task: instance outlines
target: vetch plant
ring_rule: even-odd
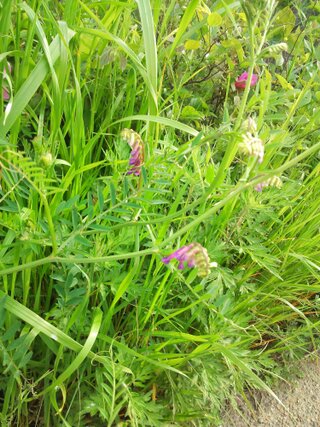
[[[256,185],[255,188],[256,191],[260,192],[266,187],[272,186],[277,188],[281,188],[283,183],[282,182],[281,178],[277,176],[274,176],[265,181]]]
[[[198,274],[201,278],[207,276],[210,272],[210,266],[216,266],[216,263],[210,264],[210,261],[207,250],[198,243],[192,243],[182,247],[166,257],[162,258],[163,263],[167,264],[173,259],[179,260],[178,269],[183,270],[185,267],[185,262],[189,268],[195,267],[198,268]]]
[[[249,74],[247,73],[249,72],[243,72],[237,79],[235,82],[235,87],[238,89],[243,90],[245,89]],[[250,83],[251,88],[252,87],[255,86],[258,80],[258,75],[253,73],[252,76]]]
[[[140,177],[141,167],[144,161],[144,145],[142,140],[139,134],[131,129],[123,129],[121,133],[122,138],[126,140],[129,145],[132,149],[130,156],[129,164],[131,167],[127,173],[128,175],[133,174]]]
[[[296,1],[294,9],[275,1],[203,2],[159,2],[155,17],[149,0],[114,3],[111,9],[90,0],[57,2],[47,0],[34,9],[23,1],[2,1],[1,71],[4,110],[0,123],[0,278],[0,355],[3,371],[0,387],[0,412],[4,425],[72,425],[189,425],[220,426],[219,410],[224,401],[251,386],[272,392],[262,380],[278,373],[277,361],[308,353],[313,333],[318,341],[319,323],[314,297],[319,292],[319,214],[320,187],[317,101],[319,88],[316,52],[312,45],[320,36],[319,18],[314,14],[306,15]],[[286,46],[278,40],[287,40],[290,54],[284,55],[284,68],[275,63],[276,53]],[[256,192],[272,185],[280,188],[282,175],[287,182],[282,191],[269,191],[261,198]],[[180,51],[190,36],[200,42],[198,49]],[[233,105],[231,87],[238,91],[239,104]],[[108,136],[124,137],[118,147]],[[74,34],[78,42],[68,43]],[[241,151],[245,162],[237,161]],[[21,45],[29,55],[21,55]],[[13,71],[5,60],[10,57]]]
[[[9,100],[10,96],[8,90],[5,88],[4,87],[2,91],[3,95],[3,99],[6,101]]]
[[[3,71],[3,76],[4,80],[6,80],[9,84],[10,86],[10,81],[8,77],[8,72],[9,72],[11,75],[11,66],[8,62],[7,64],[7,68],[6,66]],[[8,89],[6,86],[6,84],[3,84],[2,91],[3,100],[8,101],[10,98],[10,94]],[[7,69],[8,71],[7,73]]]
[[[242,141],[239,145],[239,150],[242,154],[255,157],[257,159],[258,163],[262,163],[264,156],[264,144],[262,140],[256,135],[257,127],[255,122],[252,118],[248,118],[247,120],[243,122],[241,128],[243,131],[242,137]]]

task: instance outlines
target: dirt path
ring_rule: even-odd
[[[298,365],[299,373],[299,378],[292,379],[290,383],[282,382],[278,387],[274,387],[273,390],[285,406],[285,408],[280,405],[276,400],[265,393],[257,393],[251,400],[254,410],[252,413],[243,402],[240,403],[239,412],[232,410],[228,411],[223,418],[225,421],[221,427],[320,427],[320,359],[312,361],[306,360]]]

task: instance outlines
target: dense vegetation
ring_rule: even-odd
[[[142,0],[116,1],[72,0],[7,0],[0,2],[0,83],[2,87],[0,129],[0,362],[0,418],[3,426],[217,426],[223,404],[248,388],[270,389],[286,363],[319,348],[320,205],[320,76],[320,8],[317,1],[231,0],[206,1]]]

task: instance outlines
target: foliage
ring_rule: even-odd
[[[1,5],[0,83],[10,96],[0,98],[0,239],[0,358],[2,369],[0,384],[0,418],[3,425],[125,426],[218,425],[221,405],[249,387],[272,391],[272,378],[281,375],[281,364],[315,350],[319,345],[319,206],[320,194],[319,141],[320,117],[317,106],[320,98],[319,62],[319,7],[315,1],[230,1],[199,2],[151,1],[33,0],[27,3],[8,0]],[[162,258],[195,241],[206,248],[213,264],[210,273],[203,279],[194,268],[179,270],[174,262],[164,266]],[[121,136],[132,127],[141,151],[132,175],[128,175],[134,148]],[[247,85],[236,90],[235,80],[245,72]],[[254,73],[259,80],[249,86]]]

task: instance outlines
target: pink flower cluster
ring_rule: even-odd
[[[244,90],[246,86],[246,83],[248,79],[248,74],[247,72],[243,72],[237,79],[235,82],[235,86],[237,89]],[[255,86],[258,80],[258,75],[256,74],[252,74],[252,76],[250,84],[251,87]]]
[[[9,92],[8,93],[7,89],[3,88],[3,99],[6,101],[8,101],[10,97]]]

